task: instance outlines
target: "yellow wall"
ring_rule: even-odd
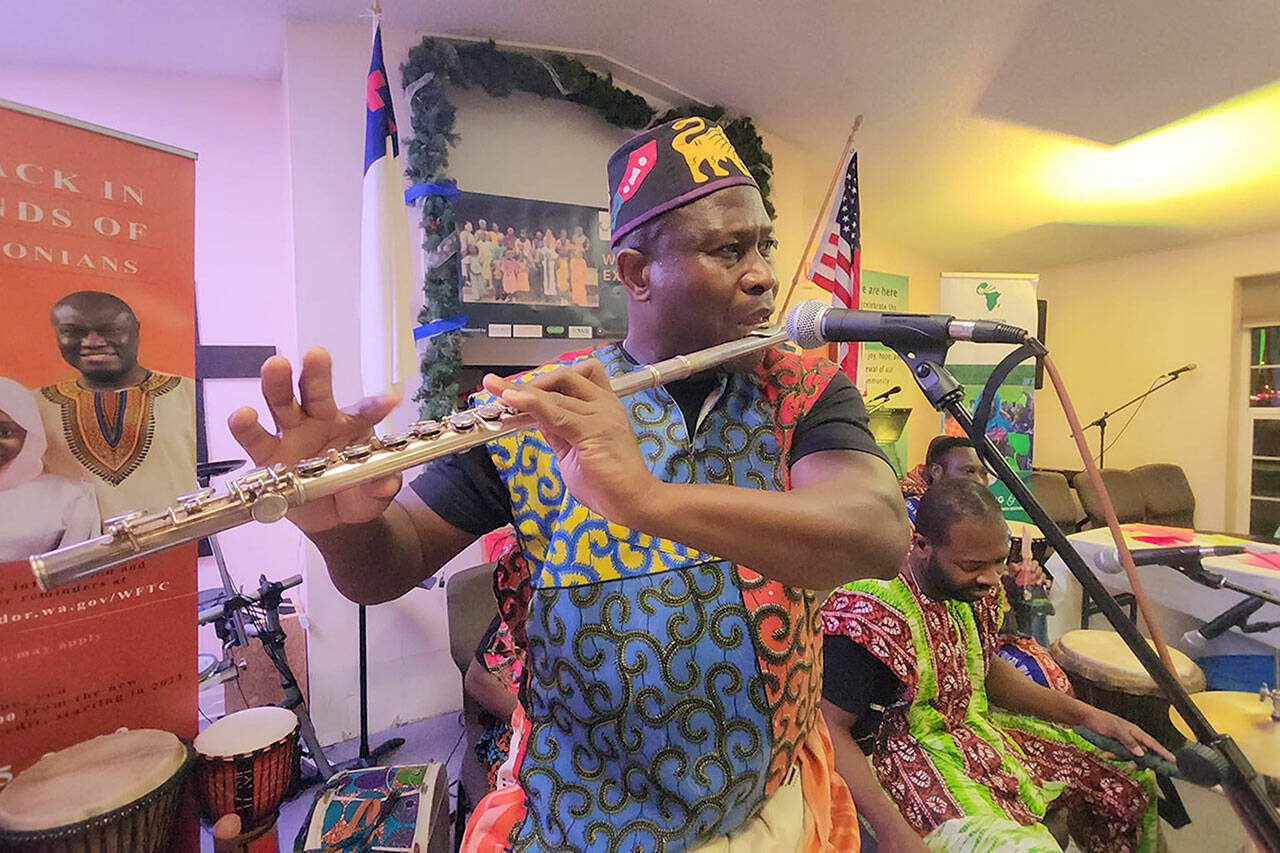
[[[1144,391],[1157,375],[1193,361],[1199,367],[1149,399],[1129,428],[1106,455],[1107,466],[1126,468],[1153,462],[1171,462],[1183,466],[1197,498],[1196,524],[1202,529],[1226,529],[1231,526],[1228,514],[1231,411],[1239,402],[1232,400],[1232,348],[1238,333],[1234,304],[1237,278],[1280,271],[1280,232],[1274,231],[1176,249],[1041,271],[1040,294],[1048,301],[1047,342],[1084,423]],[[1081,468],[1057,399],[1049,389],[1038,394],[1034,460],[1037,466]],[[1108,441],[1119,434],[1127,411],[1108,424]],[[1097,452],[1097,429],[1089,430],[1090,446]]]

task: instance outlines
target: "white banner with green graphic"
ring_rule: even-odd
[[[941,278],[941,312],[965,319],[992,320],[1012,324],[1034,332],[1037,324],[1036,288],[1039,275],[1015,274],[944,273]],[[1028,360],[1014,369],[999,387],[986,433],[1024,482],[1029,476],[1032,468],[1033,444],[1035,362]],[[1012,345],[961,343],[955,344],[948,353],[947,366],[958,381],[965,386],[964,404],[972,414],[986,382],[997,364],[1014,349]],[[998,481],[991,486],[1009,520],[1031,521],[1006,486]],[[962,434],[960,427],[949,418],[944,418],[944,428],[948,433]]]
[[[907,451],[907,421],[911,410],[900,404],[907,396],[895,395],[879,403],[874,400],[877,396],[896,386],[906,390],[914,385],[910,370],[904,361],[890,349],[878,343],[865,343],[859,356],[859,387],[868,403],[868,419],[872,434],[899,476],[904,473]],[[861,278],[860,309],[893,312],[908,311],[908,277],[864,269]]]

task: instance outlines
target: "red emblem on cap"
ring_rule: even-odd
[[[634,194],[652,170],[656,162],[657,148],[657,140],[651,140],[631,153],[617,193],[623,201],[629,200]]]

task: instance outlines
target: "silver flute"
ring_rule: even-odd
[[[439,421],[417,421],[402,433],[378,437],[287,466],[279,464],[254,470],[227,483],[224,490],[208,488],[180,497],[167,509],[135,511],[105,520],[102,536],[29,558],[30,567],[41,590],[49,591],[155,553],[253,521],[268,523],[280,520],[291,509],[379,477],[397,473],[535,426],[534,418],[496,402],[452,414]],[[744,338],[644,366],[613,379],[611,389],[620,397],[682,379],[789,340],[785,330],[765,326]]]

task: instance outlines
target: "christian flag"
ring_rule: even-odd
[[[820,237],[807,274],[812,282],[830,293],[833,306],[857,310],[860,303],[860,222],[858,188],[858,165],[857,152],[853,150],[842,171],[842,180],[837,203],[833,205],[825,230]],[[843,370],[856,385],[858,378],[858,354],[860,345],[841,343],[839,347],[839,361]]]
[[[405,379],[416,371],[416,357],[412,334],[411,300],[412,270],[405,202],[403,170],[400,165],[397,130],[383,56],[379,25],[375,20],[371,63],[366,84],[366,129],[364,162],[361,258],[360,325],[361,371],[363,392],[368,396],[390,389],[402,390]]]

